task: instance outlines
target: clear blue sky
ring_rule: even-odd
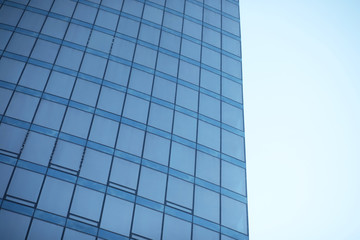
[[[244,93],[249,215],[250,240],[318,240],[325,239],[360,240],[360,0],[297,0],[240,0]]]

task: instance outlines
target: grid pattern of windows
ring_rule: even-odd
[[[0,0],[0,234],[3,239],[248,239],[246,177],[243,117],[239,12],[237,0],[6,0]]]

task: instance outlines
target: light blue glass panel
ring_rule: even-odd
[[[149,119],[148,124],[155,127],[168,132],[171,132],[173,119],[173,110],[162,106],[157,104],[151,103]]]
[[[153,7],[149,5],[145,5],[144,11],[143,14],[143,19],[145,19],[147,20],[155,23],[161,25],[162,21],[163,13],[163,11],[157,8]]]
[[[173,132],[174,134],[192,141],[196,141],[196,137],[197,121],[195,118],[189,116],[176,111],[175,114],[174,125]]]
[[[75,50],[75,49],[63,46],[61,48],[58,56],[56,62],[57,65],[67,68],[77,71],[79,69],[80,63],[82,59],[83,53],[82,51]]]
[[[134,43],[123,39],[118,38],[114,38],[114,42],[112,47],[111,54],[118,57],[131,61],[132,61],[134,53],[135,45]]]
[[[240,57],[241,55],[240,41],[230,37],[226,35],[222,35],[222,47],[224,50],[234,54]]]
[[[220,149],[220,130],[219,128],[215,126],[202,121],[199,121],[198,130],[198,143],[199,143],[210,148],[212,148],[219,151]]]
[[[199,151],[197,152],[196,173],[196,177],[198,177],[218,185],[220,184],[220,160],[217,158]]]
[[[5,192],[13,170],[13,166],[8,165],[6,164],[0,163],[0,198],[3,198],[3,196]]]
[[[45,135],[34,132],[30,132],[30,133],[27,138],[24,148],[21,155],[21,159],[22,159],[38,164],[46,166],[48,166],[49,161],[54,147],[55,142],[55,138],[50,137]]]
[[[167,74],[171,75],[175,77],[177,76],[178,68],[178,58],[173,57],[166,54],[160,53],[158,54],[157,65],[157,70],[158,70]]]
[[[15,153],[19,153],[25,138],[27,131],[23,129],[16,127],[4,123],[0,123],[0,136],[2,136],[0,139],[0,149],[2,149]]]
[[[231,105],[224,102],[222,102],[222,122],[227,124],[233,127],[238,129],[243,130],[243,113],[242,109],[237,108]]]
[[[138,63],[147,67],[154,68],[155,66],[157,52],[155,50],[139,45],[137,45],[135,55],[134,61],[137,63]]]
[[[175,83],[159,77],[155,77],[154,85],[153,90],[153,96],[172,103],[174,102],[175,96],[176,85]]]
[[[172,142],[171,155],[170,163],[170,167],[175,169],[189,174],[192,175],[194,174],[195,158],[195,150],[191,148],[181,144],[174,142]]]
[[[180,47],[180,37],[177,36],[173,34],[163,31],[162,30],[160,42],[160,47],[167,49],[174,52],[179,53]]]
[[[55,59],[59,49],[59,45],[44,40],[38,39],[36,43],[33,51],[31,55],[32,58],[40,60],[46,62],[50,63],[54,63]]]
[[[109,53],[111,45],[113,40],[113,36],[94,30],[93,30],[90,37],[88,46],[91,48],[107,53]]]
[[[199,6],[195,4],[188,1],[186,1],[185,10],[185,14],[194,18],[199,19],[197,20],[202,20],[202,15],[203,9]]]
[[[240,136],[229,132],[225,130],[222,130],[222,152],[226,154],[244,161],[244,138]]]
[[[88,133],[92,117],[93,116],[89,113],[73,108],[69,107],[66,114],[64,122],[62,127],[62,131],[67,133],[73,135],[84,138],[87,138]]]
[[[80,71],[82,71],[82,72],[99,78],[103,78],[104,73],[106,65],[107,60],[104,58],[90,54],[86,53],[85,54],[82,65]]]
[[[49,81],[46,87],[45,92],[51,93],[51,94],[65,98],[69,98],[75,81],[75,78],[69,75],[54,71],[53,70],[50,76]]]
[[[85,46],[87,43],[90,33],[91,30],[90,29],[76,24],[70,23],[70,25],[67,31],[65,38],[65,40],[81,45]]]
[[[203,27],[203,41],[219,48],[220,47],[221,37],[220,33],[216,31],[206,27]]]
[[[93,120],[89,138],[91,140],[110,147],[114,147],[115,142],[118,129],[118,122],[116,122],[106,118],[98,116],[95,116]]]
[[[146,94],[151,95],[151,92],[153,80],[153,75],[143,71],[136,69],[132,69],[131,74],[129,86],[129,88],[142,92]]]
[[[222,95],[231,99],[238,102],[242,103],[242,85],[226,78],[222,78]]]
[[[204,11],[204,22],[205,22],[219,28],[221,27],[221,15],[210,10],[205,8]],[[214,1],[210,1],[215,4],[220,2]]]
[[[12,83],[17,83],[21,73],[23,69],[25,64],[22,62],[11,59],[4,57],[3,56],[0,60],[0,80],[1,80]]]
[[[220,201],[219,194],[201,187],[197,186],[195,186],[195,197],[194,210],[194,214],[205,219],[218,223],[219,223],[219,217]]]
[[[139,165],[116,157],[115,156],[111,170],[110,181],[129,188],[132,189],[136,189],[137,187],[138,178],[139,170]]]
[[[164,202],[165,195],[166,179],[166,174],[160,172],[146,167],[141,167],[139,184],[138,195],[152,200],[155,201],[162,203]]]
[[[3,239],[14,240],[21,240],[25,239],[28,227],[30,222],[30,218],[26,216],[12,212],[2,209],[0,211],[0,229],[1,235]],[[0,11],[0,15],[1,17],[1,13]]]
[[[59,130],[60,125],[62,121],[65,111],[66,106],[49,101],[45,100],[40,101],[40,105],[35,117],[34,123],[43,126],[57,130]]]
[[[183,33],[200,40],[201,38],[201,33],[202,27],[201,25],[194,22],[190,21],[186,19],[184,19],[183,32]]]
[[[103,202],[104,194],[101,193],[90,189],[79,186],[77,186],[74,195],[70,212],[72,213],[98,222],[100,215]]]
[[[83,153],[84,149],[84,147],[68,142],[60,140],[59,140],[56,145],[52,159],[52,163],[59,165],[72,170],[78,171]]]
[[[130,234],[131,221],[132,219],[134,204],[124,200],[108,195],[107,194],[106,198],[100,227],[107,230],[120,234],[127,236]]]
[[[26,10],[22,17],[20,22],[19,23],[18,27],[26,29],[31,31],[38,32],[39,32],[45,19],[45,16],[40,14],[34,13]]]
[[[222,161],[221,176],[222,181],[221,183],[222,187],[226,188],[243,195],[246,195],[246,186],[245,173],[245,169],[242,168],[234,165],[225,161]]]
[[[142,12],[144,5],[143,3],[135,1],[124,1],[123,7],[122,11],[138,17],[141,17]]]
[[[188,222],[168,215],[165,215],[164,221],[163,238],[161,239],[168,240],[178,240],[191,239],[191,223]]]
[[[64,36],[65,32],[67,28],[68,22],[67,22],[57,19],[50,17],[49,16],[46,20],[41,32],[43,34],[51,36],[57,38],[62,39]]]
[[[169,155],[170,141],[167,139],[163,138],[153,134],[147,133],[145,142],[144,153],[144,158],[148,159],[150,160],[167,166],[168,164]]]
[[[47,11],[49,10],[53,2],[53,0],[45,0],[47,1],[41,0],[31,0],[29,4],[29,6],[30,6],[41,9]]]
[[[39,99],[35,97],[25,94],[17,92],[15,92],[10,103],[6,112],[6,115],[15,118],[19,119],[24,121],[31,122],[38,104]]]
[[[167,7],[171,9],[175,10],[181,13],[183,13],[184,9],[184,0],[167,0],[166,3],[166,7]]]
[[[2,23],[13,26],[16,26],[20,18],[23,11],[24,10],[22,10],[18,8],[12,7],[5,5],[4,4],[0,10],[0,23]]]
[[[194,224],[193,227],[193,240],[201,240],[205,239],[210,240],[219,240],[219,233],[212,231],[206,228],[204,228]]]
[[[21,55],[25,56],[29,56],[30,53],[35,42],[35,38],[21,34],[17,33],[14,33],[6,49],[7,51],[15,53]]]
[[[180,61],[179,72],[179,78],[183,79],[183,80],[187,81],[196,85],[199,85],[199,67],[184,61]]]
[[[73,17],[76,19],[86,22],[91,23],[91,24],[94,22],[97,11],[97,9],[88,5],[78,3]]]
[[[177,87],[176,104],[194,111],[196,112],[198,108],[198,92],[194,90],[181,85],[178,85]]]
[[[109,81],[123,86],[127,86],[130,71],[130,67],[126,66],[127,65],[122,64],[112,61],[109,60],[108,63],[105,75],[105,79]]]
[[[239,17],[239,10],[238,6],[234,3],[230,1],[222,1],[222,11],[233,16],[234,17]]]
[[[0,37],[1,35],[0,42],[0,50],[4,50],[12,34],[12,33],[13,32],[9,31],[3,29],[0,29]]]
[[[19,168],[16,168],[13,176],[10,183],[9,188],[7,192],[8,195],[33,202],[36,202],[39,195],[40,190],[41,186],[44,176],[40,174],[38,174],[34,172]]]
[[[231,19],[224,16],[222,18],[222,29],[231,33],[237,36],[240,36],[240,25],[239,21],[235,21]]]
[[[97,107],[106,111],[121,115],[124,99],[125,94],[122,92],[106,87],[102,86],[100,96]]]
[[[229,228],[233,229],[242,233],[247,234],[247,211],[246,206],[245,204],[229,198],[225,196],[221,196],[221,213],[222,225]]]
[[[149,102],[147,101],[131,95],[127,94],[125,102],[125,104],[123,116],[134,120],[139,122],[146,123],[147,117]]]
[[[169,176],[168,179],[167,195],[166,200],[179,205],[187,208],[192,209],[193,201],[193,189],[194,185],[193,184],[171,176]]]
[[[238,78],[241,78],[242,72],[242,67],[240,62],[239,61],[232,58],[228,57],[224,55],[222,57],[222,70],[227,73]]]
[[[220,55],[217,51],[216,53],[215,51],[203,46],[202,49],[202,63],[203,63],[217,69],[220,69]]]
[[[91,180],[105,184],[107,184],[108,177],[110,169],[111,162],[112,156],[89,148],[87,148],[85,152],[84,159],[81,167],[80,176]]]
[[[117,25],[117,23],[119,16],[115,14],[111,13],[107,11],[99,10],[96,20],[95,24],[102,27],[109,29],[114,31]],[[118,2],[119,1],[114,1],[114,3]]]
[[[19,83],[20,85],[42,91],[48,78],[50,71],[47,69],[30,64],[27,64],[24,71]]]
[[[200,93],[200,102],[199,113],[211,118],[216,119],[214,120],[220,121],[220,102],[219,100],[209,96],[205,94]],[[224,114],[224,109],[223,112]]]
[[[124,124],[121,124],[120,130],[119,134],[116,148],[123,151],[139,156],[141,156],[142,149],[143,145],[144,135],[144,131],[138,129]]]
[[[200,45],[191,41],[184,39],[182,39],[181,52],[181,54],[185,56],[193,59],[197,61],[200,61]]]
[[[51,9],[51,11],[59,14],[62,15],[66,16],[71,17],[72,14],[74,10],[76,3],[70,0],[64,0],[60,1],[55,1]]]
[[[122,16],[121,15],[117,30],[119,32],[127,35],[133,37],[137,37],[139,29],[139,22]]]
[[[137,205],[136,204],[135,213],[133,227],[133,228],[132,232],[151,239],[160,239],[161,235],[162,221],[162,213],[152,210],[148,208]]]
[[[27,239],[31,240],[46,239],[51,239],[56,240],[56,239],[60,240],[62,235],[63,227],[61,227],[57,225],[42,221],[35,219],[32,222],[30,229],[29,234]]]
[[[123,0],[116,1],[110,0],[102,0],[101,3],[101,5],[111,8],[115,9],[116,10],[120,11],[121,8],[123,3]]]
[[[167,27],[174,30],[178,32],[181,32],[182,30],[182,18],[178,16],[168,12],[165,12],[164,17],[164,21],[163,26]]]

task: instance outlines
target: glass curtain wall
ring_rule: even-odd
[[[246,177],[243,116],[239,5],[237,0],[6,0],[0,0],[0,239],[242,239],[248,239]]]

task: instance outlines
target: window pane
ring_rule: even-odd
[[[94,141],[99,143],[110,147],[114,147],[118,129],[118,122],[102,117],[98,116],[95,116],[93,120],[93,121],[90,133],[89,140]]]
[[[66,229],[64,235],[64,236],[63,240],[95,240],[95,237],[92,236],[87,234],[83,233],[67,228]]]
[[[178,85],[177,90],[177,92],[176,103],[181,106],[189,109],[195,111],[197,111],[198,103],[198,92],[192,89],[185,87],[181,85]]]
[[[55,138],[50,137],[45,135],[34,132],[30,132],[30,133],[27,138],[26,143],[22,152],[21,157],[22,159],[38,164],[42,165],[47,167],[54,147],[55,142]]]
[[[39,60],[51,63],[54,63],[55,59],[59,49],[59,45],[44,40],[38,39],[35,46],[33,51],[31,55],[31,57]]]
[[[67,31],[66,35],[65,40],[81,45],[85,46],[87,43],[90,33],[91,30],[90,29],[76,24],[70,23],[70,25]]]
[[[111,170],[110,181],[126,187],[131,189],[135,189],[136,191],[137,186],[139,170],[139,165],[132,162],[128,161],[115,157],[113,163]]]
[[[137,36],[139,29],[139,22],[122,16],[121,15],[117,30],[119,32],[132,37],[137,37]],[[126,4],[128,4],[128,1],[125,1]]]
[[[209,96],[205,94],[200,93],[200,102],[199,113],[211,118],[216,119],[214,120],[220,121],[220,101],[217,99]]]
[[[162,22],[163,12],[161,9],[156,8],[149,5],[145,5],[143,16],[143,18],[147,20],[155,23],[161,25]]]
[[[92,24],[94,22],[97,11],[97,9],[93,7],[79,3],[78,3],[74,14],[74,18],[78,19],[82,21],[87,22]]]
[[[74,84],[75,78],[72,76],[54,71],[51,72],[50,78],[45,91],[54,95],[56,95],[65,98],[69,98]]]
[[[221,26],[221,15],[210,10],[206,9],[204,9],[204,22],[205,22],[216,27],[220,28]],[[210,2],[215,4],[220,2],[215,1],[212,1]],[[218,9],[220,10],[220,6]]]
[[[107,11],[99,10],[95,24],[102,27],[107,28],[111,30],[115,30],[119,16],[115,14],[111,13]]]
[[[121,115],[124,99],[125,94],[122,92],[103,86],[102,85],[100,96],[97,107],[106,111],[111,112],[115,114]]]
[[[82,59],[83,53],[82,51],[75,50],[75,49],[63,46],[61,48],[58,56],[56,62],[57,65],[67,68],[77,71],[79,69],[80,63]]]
[[[0,60],[0,80],[1,80],[12,83],[17,83],[19,79],[21,73],[23,69],[25,64],[22,62],[11,59],[4,57],[3,56]]]
[[[40,14],[34,13],[29,11],[25,11],[18,26],[25,29],[36,32],[39,32],[45,19],[45,16]]]
[[[187,208],[192,209],[193,197],[193,184],[174,177],[170,176],[168,177],[167,200],[173,203],[174,203]]]
[[[200,40],[201,38],[201,29],[202,29],[201,25],[193,22],[186,19],[184,19],[183,32],[184,33],[190,36]]]
[[[216,74],[211,72],[204,69],[201,69],[201,87],[205,88],[216,93],[220,94],[220,76]]]
[[[91,48],[107,53],[109,53],[113,38],[113,36],[94,30],[93,30],[90,37],[89,44],[88,46]]]
[[[222,161],[222,166],[221,170],[222,174],[221,173],[222,182],[222,186],[240,194],[245,195],[246,195],[246,190],[245,173],[245,169],[242,168],[229,163],[225,161]]]
[[[141,167],[140,178],[138,193],[138,195],[152,200],[155,201],[162,203],[164,202],[165,193],[166,181],[166,174],[160,172],[146,167]]]
[[[178,32],[181,32],[182,28],[182,18],[178,16],[168,12],[165,12],[164,18],[164,22],[163,24],[164,26],[174,30]]]
[[[102,206],[103,202],[104,194],[101,193],[90,189],[79,186],[77,186],[74,195],[71,208],[71,213],[96,221],[100,220],[99,219]]]
[[[56,145],[52,159],[52,163],[72,170],[77,171],[79,170],[80,164],[82,157],[84,149],[84,147],[68,142],[60,140],[59,140]]]
[[[144,136],[144,131],[138,129],[124,124],[121,124],[120,130],[119,134],[116,148],[123,151],[139,156],[141,156],[143,144]]]
[[[192,175],[194,174],[195,154],[195,150],[191,148],[181,144],[174,142],[172,142],[171,154],[170,167],[189,174]]]
[[[3,198],[4,196],[4,194],[8,185],[8,183],[12,174],[13,168],[14,167],[3,163],[0,163],[0,198]]]
[[[118,38],[115,38],[111,52],[111,54],[118,57],[123,58],[127,60],[132,61],[134,53],[135,45],[134,43],[129,41]]]
[[[220,160],[217,158],[199,151],[197,153],[196,172],[196,176],[205,180],[213,183],[219,185],[220,183]]]
[[[246,206],[245,204],[229,198],[224,196],[222,196],[221,203],[221,213],[222,225],[240,232],[247,234],[247,211]]]
[[[8,45],[6,50],[13,53],[25,56],[29,56],[30,53],[35,42],[35,38],[25,35],[17,33],[14,33]]]
[[[205,239],[210,240],[219,240],[219,233],[212,231],[206,228],[204,228],[194,224],[193,227],[193,240],[201,240]]]
[[[244,161],[244,138],[240,136],[229,132],[224,130],[222,130],[222,152],[226,154]]]
[[[0,23],[2,23],[7,24],[12,26],[16,26],[23,12],[23,10],[5,5],[0,9]]]
[[[152,86],[153,80],[153,75],[140,70],[135,69],[133,68],[131,72],[129,87],[133,89],[144,93],[150,95],[151,93]]]
[[[220,33],[209,28],[203,27],[203,41],[219,48],[220,46],[220,37],[221,37]]]
[[[2,115],[4,112],[9,102],[12,95],[12,93],[13,91],[7,89],[1,88],[0,89],[0,114]]]
[[[198,186],[195,186],[195,199],[194,210],[194,214],[198,216],[214,222],[219,223],[219,209],[220,205],[219,198],[219,194],[215,192],[206,189]]]
[[[142,123],[146,123],[148,112],[148,110],[149,102],[147,101],[131,95],[127,94],[125,102],[125,104],[123,116],[134,120]]]
[[[6,113],[7,116],[19,119],[24,121],[31,122],[37,106],[38,104],[39,99],[35,97],[25,94],[17,92],[15,92],[7,110]]]
[[[107,69],[105,75],[105,79],[111,82],[122,85],[123,86],[127,86],[130,71],[130,67],[127,66],[113,61],[108,61]]]
[[[129,236],[130,232],[131,223],[133,212],[134,204],[109,195],[106,196],[106,197],[101,223],[101,228],[127,236]]]
[[[171,216],[165,214],[164,222],[163,237],[162,239],[167,240],[178,240],[191,239],[191,223],[187,222]]]
[[[31,88],[41,91],[43,90],[49,75],[50,71],[47,69],[30,64],[27,64],[20,80],[20,85]]]
[[[181,137],[188,139],[192,141],[196,141],[196,137],[197,121],[195,118],[189,116],[176,111],[175,113],[174,128],[173,133]]]
[[[185,56],[193,59],[197,61],[200,61],[200,45],[198,44],[185,39],[182,39],[181,52],[181,54]]]
[[[104,73],[106,65],[106,59],[101,57],[86,53],[85,54],[82,65],[80,71],[87,74],[100,78],[103,78]]]
[[[56,38],[63,39],[65,32],[67,28],[68,22],[62,21],[61,20],[50,17],[47,17],[46,21],[42,29],[41,33],[47,35],[51,36]]]
[[[79,110],[69,107],[66,114],[64,122],[62,127],[62,131],[67,133],[73,135],[84,138],[87,138],[88,133],[92,117],[92,114]]]
[[[27,130],[9,125],[4,123],[3,123],[1,124],[0,125],[0,136],[6,136],[0,138],[0,149],[1,149],[12,152],[17,154],[19,153],[25,138],[27,131]]]
[[[153,96],[172,103],[174,102],[176,85],[175,83],[164,79],[159,77],[155,77],[155,80],[153,90]]]
[[[173,76],[175,77],[177,76],[178,68],[178,58],[173,57],[166,54],[160,53],[158,55],[157,66],[157,70]]]
[[[170,140],[158,136],[150,133],[147,133],[145,143],[144,154],[144,158],[148,159],[150,160],[167,166],[168,164],[169,154]]]
[[[50,128],[57,130],[59,130],[61,122],[62,122],[64,115],[66,106],[49,101],[45,100],[41,100],[39,108],[37,111],[35,118],[34,123]]]
[[[42,221],[35,219],[32,222],[29,234],[27,239],[31,240],[46,239],[54,239],[54,240],[58,239],[60,240],[62,235],[63,227],[61,227],[57,225]]]
[[[233,106],[224,102],[222,104],[222,121],[226,124],[238,129],[243,130],[243,110]]]
[[[173,110],[162,106],[157,104],[151,103],[150,111],[149,120],[148,124],[155,127],[168,132],[171,132],[173,119]]]
[[[179,53],[180,47],[180,38],[177,36],[173,34],[163,31],[161,33],[160,47],[167,49],[174,52]]]
[[[179,77],[184,80],[194,84],[197,85],[199,85],[199,67],[192,64],[188,63],[184,61],[180,61],[179,72]]]
[[[203,11],[201,7],[197,5],[187,1],[186,3],[185,10],[185,14],[195,18],[199,20],[202,20],[202,11]]]
[[[238,78],[241,78],[242,71],[242,67],[241,63],[237,60],[231,58],[224,55],[222,57],[222,70],[225,72]]]
[[[202,63],[203,63],[211,67],[218,69],[220,69],[220,53],[217,52],[208,48],[204,47],[202,47]]]
[[[28,228],[30,222],[30,218],[26,216],[12,212],[2,209],[0,211],[0,230],[2,238],[12,240],[20,240],[25,239]],[[0,15],[1,17],[1,13],[0,11]]]
[[[41,186],[44,176],[40,174],[20,168],[16,168],[13,176],[10,183],[9,188],[7,192],[8,195],[12,196],[32,202],[36,202],[40,191]]]
[[[160,239],[161,235],[162,219],[162,213],[152,210],[148,208],[137,205],[136,206],[133,227],[133,233],[152,239]]]
[[[222,93],[224,96],[229,98],[235,101],[242,103],[242,85],[231,80],[224,78],[222,78]]]
[[[155,68],[156,57],[157,53],[155,50],[139,45],[137,45],[136,50],[135,56],[134,60],[135,62],[150,68]]]
[[[132,1],[124,1],[123,8],[122,10],[125,12],[138,17],[142,17],[141,16],[143,9],[144,4],[140,2]]]
[[[105,184],[107,184],[108,176],[110,168],[112,156],[89,148],[87,148],[85,152],[84,159],[81,167],[80,176],[91,180]]]
[[[198,132],[198,143],[199,143],[210,148],[212,148],[219,151],[220,149],[220,128],[202,121],[199,121]]]

